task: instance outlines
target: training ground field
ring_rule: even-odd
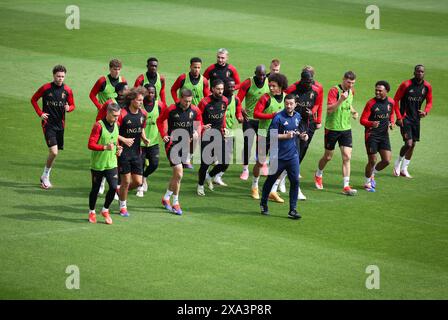
[[[0,89],[0,117],[2,125],[0,155],[0,299],[399,299],[448,299],[448,209],[447,133],[448,7],[446,1],[375,1],[380,10],[380,30],[368,30],[365,25],[367,2],[360,0],[326,1],[267,1],[263,0],[195,1],[191,5],[184,1],[79,1],[80,30],[67,30],[65,9],[73,1],[0,1],[0,47],[2,79]],[[302,66],[309,64],[315,67],[317,80],[323,84],[326,97],[329,88],[340,81],[345,70],[354,70],[357,76],[354,106],[360,113],[368,99],[374,96],[374,82],[383,79],[390,81],[392,97],[401,82],[412,77],[414,64],[426,65],[426,79],[433,85],[434,107],[428,117],[422,120],[421,137],[409,168],[414,180],[393,177],[391,165],[377,176],[377,193],[368,193],[362,190],[364,168],[367,158],[364,147],[363,128],[357,121],[352,121],[354,141],[351,183],[360,193],[352,198],[341,195],[341,159],[337,153],[324,172],[324,191],[315,190],[312,178],[323,149],[323,128],[317,132],[302,166],[301,186],[308,200],[298,204],[303,219],[296,221],[287,219],[288,204],[270,203],[271,217],[260,216],[258,202],[250,198],[251,181],[239,180],[241,165],[233,165],[223,178],[230,186],[217,188],[201,199],[196,195],[197,169],[185,172],[180,197],[184,216],[175,216],[162,209],[160,202],[171,173],[165,154],[161,152],[161,167],[149,179],[149,190],[144,198],[128,197],[129,219],[117,215],[118,203],[112,205],[114,223],[111,227],[101,222],[93,226],[87,222],[90,181],[88,138],[97,111],[87,96],[95,81],[107,72],[110,58],[123,60],[122,74],[132,86],[135,78],[146,70],[146,59],[151,55],[159,58],[159,71],[167,77],[167,98],[170,103],[169,89],[177,76],[188,70],[189,59],[196,55],[204,59],[203,70],[215,61],[216,50],[222,46],[230,51],[230,62],[236,66],[243,80],[251,76],[257,63],[269,65],[272,58],[280,58],[282,70],[291,83],[297,80]],[[47,154],[39,120],[30,103],[30,96],[44,83],[52,80],[51,70],[55,64],[64,64],[68,70],[66,82],[74,91],[76,110],[67,115],[65,149],[57,159],[50,178],[55,188],[45,191],[38,185]],[[80,290],[66,289],[66,269],[70,264],[80,268]],[[376,265],[380,271],[380,289],[368,290],[366,267]],[[398,129],[390,133],[394,160],[402,143]],[[102,196],[97,203],[97,213],[104,201]]]

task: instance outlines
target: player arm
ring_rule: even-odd
[[[93,127],[89,138],[88,145],[88,149],[95,151],[104,151],[106,147],[106,145],[102,145],[98,144],[98,142],[101,136],[101,133],[102,129],[101,125],[97,122]]]
[[[237,119],[240,123],[243,121],[242,108],[242,106],[240,101],[238,97],[234,97],[236,105],[236,110],[235,115]]]
[[[97,98],[97,94],[101,91],[102,87],[105,82],[105,78],[103,77],[99,78],[93,87],[90,92],[89,97],[94,104],[97,108],[98,110],[101,109],[101,105]]]
[[[317,124],[321,124],[322,120],[323,95],[323,90],[320,86],[319,88],[317,102],[318,106],[316,114],[317,114],[315,121]]]
[[[142,74],[138,76],[136,80],[135,79],[134,87],[139,87],[143,85],[144,79],[144,75]]]
[[[433,103],[432,90],[432,86],[428,84],[428,92],[426,98],[425,114],[426,116],[429,113],[432,107]]]
[[[206,79],[209,79],[210,78],[209,73],[210,75],[211,70],[213,70],[214,66],[215,65],[212,65],[208,67],[205,71],[203,75]]]
[[[295,83],[291,85],[287,87],[284,91],[286,94],[289,94],[295,91],[296,89],[296,85]]]
[[[369,128],[374,126],[374,122],[373,121],[369,121],[369,118],[371,114],[371,108],[373,104],[372,101],[368,101],[362,113],[360,120],[361,125],[362,125]]]
[[[254,118],[257,119],[273,119],[276,113],[264,113],[265,108],[266,109],[268,101],[269,101],[269,97],[265,95],[263,95],[258,101],[254,109]]]
[[[166,80],[165,82],[165,77],[161,75],[160,77],[161,83],[160,98],[162,101],[162,102],[166,104],[166,97],[165,90],[165,86]]]
[[[238,90],[240,86],[241,83],[239,75],[235,67],[233,66],[229,66],[229,68],[232,72],[233,74],[233,78],[235,82],[235,89]]]
[[[67,100],[68,106],[69,104],[68,110],[65,111],[70,112],[71,112],[75,109],[75,105],[73,93],[71,89],[69,89],[68,92],[68,96]]]
[[[336,88],[332,88],[329,92],[327,102],[327,113],[331,113],[335,111],[341,104],[344,100],[342,100],[340,96],[338,100],[338,91]]]
[[[209,82],[207,78],[203,77],[203,96],[206,97],[210,95],[211,94],[209,86]]]
[[[250,87],[251,81],[250,79],[246,79],[243,83],[241,83],[237,96],[241,103],[242,103]]]
[[[44,86],[43,86],[39,88],[32,97],[31,99],[31,103],[36,113],[39,117],[42,117],[43,112],[40,108],[37,102],[42,97],[44,90]]]
[[[168,119],[169,111],[170,108],[169,107],[165,107],[162,112],[159,116],[156,121],[156,123],[159,133],[162,138],[168,135],[167,131],[167,127],[164,124],[167,119]]]
[[[178,77],[172,86],[170,90],[171,94],[172,97],[174,102],[177,103],[179,102],[178,93],[177,94],[178,90],[182,87],[182,81],[183,75],[182,75]]]

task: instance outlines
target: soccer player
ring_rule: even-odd
[[[299,113],[295,112],[295,96],[291,94],[285,96],[284,103],[284,109],[273,118],[269,128],[269,134],[278,139],[278,146],[270,150],[270,166],[272,167],[274,161],[277,161],[277,170],[274,174],[270,174],[264,183],[263,188],[260,206],[262,215],[269,215],[267,201],[273,185],[281,173],[286,169],[290,184],[290,205],[288,217],[292,219],[300,219],[301,215],[296,210],[299,185],[299,156],[296,144],[296,137],[306,140],[308,138],[305,132],[299,133],[299,126],[301,118]]]
[[[386,95],[390,90],[390,86],[388,82],[384,81],[378,81],[375,85],[375,97],[368,101],[362,113],[360,122],[365,128],[365,142],[368,158],[368,162],[365,169],[365,182],[364,187],[367,192],[375,192],[376,187],[375,174],[389,165],[391,158],[391,148],[388,130],[393,128],[394,118],[394,100]],[[380,152],[381,161],[377,163],[376,153]]]
[[[49,153],[43,173],[40,179],[42,189],[48,189],[52,187],[50,180],[50,172],[59,151],[64,149],[64,138],[65,116],[65,112],[72,112],[75,108],[74,98],[71,88],[64,83],[66,72],[66,67],[58,65],[53,68],[53,82],[44,84],[40,87],[31,98],[31,102],[37,114],[41,119],[42,127],[45,139],[48,147]],[[42,110],[38,104],[38,100],[42,97]]]
[[[171,88],[171,96],[176,104],[179,100],[178,95],[178,91],[185,89],[189,89],[193,92],[193,96],[192,105],[198,106],[200,101],[205,97],[209,96],[210,94],[209,84],[207,78],[201,75],[200,70],[201,72],[202,61],[199,57],[194,57],[190,59],[190,72],[187,74],[185,73],[179,76],[174,83]]]
[[[270,72],[266,75],[267,79],[271,74],[280,73],[280,66],[281,68],[280,60],[278,59],[274,59],[271,61],[270,68]]]
[[[308,141],[300,140],[298,142],[299,152],[299,160],[301,164],[312,140],[316,127],[315,120],[319,108],[322,104],[322,95],[319,87],[314,84],[313,74],[308,71],[302,71],[300,80],[287,88],[285,92],[288,94],[294,94],[296,98],[296,111],[300,113],[302,119],[300,131],[302,132],[306,132],[308,136]],[[299,188],[299,200],[306,200],[306,197]]]
[[[119,129],[116,123],[120,114],[120,107],[115,102],[107,105],[106,117],[96,122],[92,129],[89,139],[88,148],[92,150],[91,157],[91,166],[92,186],[89,198],[89,222],[93,223],[97,223],[95,208],[98,196],[98,192],[102,179],[106,178],[109,185],[109,189],[105,199],[101,214],[105,219],[105,224],[112,224],[112,218],[110,217],[109,208],[114,198],[116,192],[118,179],[117,158],[121,153],[122,147],[118,145],[118,141]]]
[[[245,107],[242,112],[244,118],[243,127],[243,131],[245,134],[243,156],[243,170],[240,176],[241,180],[247,180],[249,176],[249,159],[254,139],[258,139],[258,132],[259,120],[254,118],[254,109],[258,101],[264,94],[269,93],[269,88],[268,81],[266,77],[266,69],[264,65],[258,65],[255,69],[255,75],[251,78],[246,79],[239,88],[238,97],[241,103],[245,100]],[[258,149],[258,144],[256,144],[256,145]]]
[[[120,176],[120,187],[118,192],[120,205],[120,215],[124,217],[128,217],[127,203],[128,191],[136,188],[142,184],[142,179],[143,169],[141,157],[141,140],[147,145],[151,142],[146,138],[145,131],[147,114],[143,107],[144,98],[147,94],[147,89],[140,87],[130,89],[126,96],[129,106],[121,109],[120,115],[117,122],[119,126],[119,140],[123,148],[122,154],[118,157],[118,164]]]
[[[142,154],[141,152],[142,160],[142,165],[144,169],[143,174],[143,181],[142,185],[138,187],[136,197],[143,197],[148,188],[147,178],[153,173],[155,172],[159,164],[159,133],[156,124],[157,119],[165,107],[162,101],[156,99],[156,88],[148,83],[145,87],[147,89],[148,95],[144,98],[143,105],[147,115],[145,133],[146,138],[150,141],[148,146],[142,140],[141,144]],[[146,160],[148,161],[148,165],[146,165]]]
[[[267,132],[272,120],[275,116],[278,113],[284,109],[284,101],[285,95],[283,92],[288,86],[287,77],[279,73],[270,75],[269,80],[269,88],[270,92],[263,94],[257,103],[254,110],[254,118],[259,120],[258,131],[258,136],[259,140],[257,148],[257,161],[253,169],[253,178],[251,190],[251,196],[255,199],[259,199],[258,183],[260,175],[260,171],[263,166],[266,166],[267,155],[270,147],[268,139],[267,141],[268,132]],[[269,197],[270,199],[280,203],[284,202],[277,193],[270,193]]]
[[[115,85],[115,90],[117,94],[117,98],[112,98],[106,101],[98,111],[96,119],[96,121],[99,121],[105,118],[107,114],[107,109],[110,104],[118,104],[120,108],[124,108],[126,105],[126,101],[125,94],[128,89],[128,86],[126,82],[121,82]],[[104,177],[103,176],[99,190],[99,194],[103,195],[105,188],[106,178]],[[118,200],[118,196],[116,196],[117,201]]]
[[[238,98],[234,93],[235,89],[235,82],[232,78],[228,78],[224,84],[224,91],[223,95],[227,98],[228,102],[227,110],[225,115],[226,123],[224,131],[225,139],[225,164],[231,164],[233,158],[234,142],[234,131],[237,127],[237,122],[242,123],[244,119],[243,118],[242,113],[241,104]],[[216,174],[213,180],[213,183],[223,186],[228,186],[222,179],[224,172],[221,171],[220,173]]]
[[[163,110],[157,121],[157,125],[160,135],[165,143],[165,148],[167,156],[173,171],[167,191],[162,199],[162,204],[167,210],[181,216],[183,212],[180,206],[179,199],[180,186],[183,175],[183,162],[185,162],[193,136],[198,136],[198,130],[200,130],[201,116],[200,110],[195,106],[191,104],[193,97],[192,91],[188,89],[181,90],[179,102],[171,105]],[[173,199],[172,206],[170,201],[171,195]],[[167,127],[163,124],[167,120]],[[199,126],[195,128],[195,123]],[[187,139],[186,142],[183,138]]]
[[[328,94],[327,105],[327,115],[325,125],[325,136],[324,140],[325,150],[324,154],[318,164],[318,168],[314,177],[316,189],[323,189],[323,171],[328,162],[332,159],[336,143],[338,143],[340,148],[342,159],[343,191],[342,192],[344,195],[353,196],[357,194],[357,190],[352,188],[349,183],[350,181],[350,162],[352,151],[352,135],[350,119],[351,117],[356,120],[358,117],[358,112],[352,107],[354,92],[353,88],[356,80],[356,76],[352,71],[348,71],[343,75],[342,83],[331,88]]]
[[[423,65],[417,65],[414,69],[414,78],[403,82],[399,87],[394,98],[398,124],[404,141],[403,147],[401,148],[399,156],[395,163],[394,172],[394,176],[403,176],[408,178],[412,178],[408,171],[408,167],[412,157],[416,142],[420,140],[420,120],[428,115],[432,107],[432,86],[424,79],[425,69]],[[426,105],[424,110],[421,110],[421,106],[426,99]]]
[[[164,105],[166,105],[165,84],[165,77],[158,73],[158,59],[154,57],[150,57],[147,61],[147,72],[138,76],[135,82],[134,87],[143,87],[147,84],[152,84],[156,89],[156,93],[158,98],[162,101]]]
[[[220,48],[217,53],[217,62],[211,65],[206,69],[204,73],[204,77],[208,79],[210,84],[217,79],[224,81],[228,78],[234,79],[236,85],[236,89],[238,89],[240,84],[240,78],[238,73],[236,69],[233,65],[227,63],[228,59],[228,50],[224,48]]]
[[[118,95],[115,88],[119,83],[123,83],[127,84],[126,79],[120,75],[122,67],[121,61],[117,59],[112,59],[109,63],[109,68],[110,72],[107,76],[103,76],[98,79],[91,90],[89,96],[91,100],[99,111],[107,100],[117,98]]]
[[[197,194],[200,196],[205,196],[204,183],[206,180],[208,187],[212,192],[214,188],[212,179],[220,172],[225,172],[230,165],[224,161],[224,156],[226,152],[225,147],[224,133],[226,122],[225,116],[228,104],[227,98],[223,96],[224,88],[223,80],[217,79],[212,82],[212,94],[201,100],[198,107],[201,113],[202,122],[201,125],[202,129],[201,152],[201,165],[198,174],[198,179]],[[213,149],[208,152],[208,146],[212,143],[217,144],[220,150]],[[219,162],[208,174],[208,169],[215,159]],[[220,134],[219,138],[213,135],[216,131]],[[215,142],[216,138],[220,141]]]

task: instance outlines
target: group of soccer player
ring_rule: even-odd
[[[222,178],[234,158],[235,131],[241,122],[244,134],[242,180],[248,180],[252,145],[256,143],[251,193],[252,198],[260,200],[261,214],[269,215],[268,200],[284,203],[278,192],[286,192],[285,181],[287,175],[290,182],[288,218],[295,219],[302,218],[297,211],[297,201],[306,199],[299,186],[300,167],[315,133],[322,125],[323,86],[315,80],[315,69],[309,65],[304,67],[297,82],[289,85],[286,76],[280,73],[280,60],[272,60],[269,74],[264,65],[256,66],[254,75],[241,82],[236,68],[228,62],[228,50],[219,48],[216,61],[201,74],[202,59],[195,57],[190,60],[190,70],[177,78],[170,90],[174,103],[168,107],[165,94],[165,77],[158,72],[158,59],[152,57],[147,60],[147,71],[136,79],[134,87],[130,89],[125,78],[121,75],[122,63],[115,58],[109,62],[109,74],[98,79],[91,90],[89,97],[97,109],[97,117],[89,138],[88,147],[91,151],[91,172],[92,186],[89,198],[89,222],[96,223],[96,204],[98,195],[104,193],[106,181],[109,186],[101,212],[106,224],[113,224],[109,209],[114,199],[118,197],[121,217],[128,217],[127,200],[129,191],[136,189],[138,197],[143,197],[148,188],[148,178],[159,166],[159,142],[163,143],[173,173],[161,202],[167,210],[177,215],[182,215],[179,196],[184,169],[193,169],[192,157],[197,144],[200,148],[201,162],[198,174],[197,196],[205,196],[204,183],[212,191],[216,185],[227,186]],[[420,119],[426,117],[432,106],[432,87],[424,78],[425,69],[422,64],[414,67],[414,77],[400,85],[393,99],[388,96],[391,84],[382,80],[375,83],[375,96],[367,102],[359,121],[365,128],[365,143],[368,159],[365,169],[364,189],[370,193],[376,190],[376,174],[388,166],[391,160],[391,148],[389,133],[396,123],[400,128],[404,143],[393,169],[394,175],[411,178],[408,168],[416,143],[420,137]],[[347,70],[340,83],[328,91],[325,125],[324,153],[318,163],[314,178],[316,189],[323,189],[323,170],[332,158],[337,142],[341,151],[343,184],[342,193],[349,196],[357,195],[357,191],[350,186],[350,162],[352,151],[351,119],[358,119],[358,113],[353,106],[356,73]],[[73,111],[75,106],[72,90],[64,83],[66,68],[58,64],[53,70],[53,81],[40,87],[30,100],[40,118],[49,153],[40,181],[43,189],[51,188],[50,173],[57,155],[64,145],[65,113]],[[258,184],[260,175],[267,175],[260,197]],[[42,97],[42,109],[37,103]],[[376,161],[378,152],[382,161]]]

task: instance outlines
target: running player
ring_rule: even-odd
[[[31,102],[37,114],[41,119],[42,127],[45,139],[48,147],[49,153],[43,173],[40,179],[42,189],[48,189],[52,187],[50,180],[50,172],[60,149],[63,150],[64,146],[65,113],[73,111],[75,108],[74,99],[72,91],[67,85],[63,83],[66,75],[66,69],[63,65],[58,65],[53,68],[53,82],[47,83],[40,87],[32,97]],[[42,97],[42,110],[38,104],[38,100]]]
[[[146,144],[150,143],[145,134],[146,120],[147,116],[146,112],[143,108],[143,102],[144,98],[147,94],[147,89],[140,87],[130,89],[126,96],[129,106],[122,109],[117,122],[119,126],[119,139],[123,148],[122,154],[118,157],[118,164],[120,176],[120,187],[118,192],[120,205],[120,215],[124,217],[128,217],[127,203],[128,191],[136,188],[142,184],[142,180],[143,168],[141,158],[141,151],[140,142],[142,141]]]
[[[343,189],[342,194],[352,196],[357,194],[357,190],[350,187],[350,162],[352,151],[352,132],[351,128],[350,117],[354,119],[358,119],[358,114],[352,105],[354,93],[353,89],[355,82],[356,76],[352,71],[348,71],[343,75],[342,83],[330,89],[327,102],[327,114],[325,126],[325,137],[324,141],[325,147],[325,152],[318,164],[318,168],[314,177],[316,189],[323,189],[323,171],[328,162],[332,159],[336,143],[338,143],[340,148],[342,159]]]
[[[308,141],[300,140],[298,142],[299,152],[299,161],[302,163],[315,132],[316,128],[315,120],[317,117],[318,110],[322,103],[322,95],[319,87],[315,86],[313,76],[310,71],[302,71],[300,80],[287,88],[285,92],[288,94],[293,93],[296,98],[296,111],[300,113],[302,119],[300,131],[302,132],[306,132],[308,136]],[[299,187],[299,200],[306,200],[306,196],[302,193]]]
[[[186,89],[181,90],[179,102],[164,109],[157,120],[157,125],[160,135],[163,139],[167,156],[173,171],[173,174],[170,180],[168,188],[162,199],[162,204],[167,210],[181,216],[183,212],[180,206],[179,199],[180,186],[183,175],[183,165],[189,152],[190,143],[194,136],[198,137],[198,130],[200,130],[201,116],[200,110],[195,106],[190,104],[193,98],[192,90]],[[167,120],[167,127],[163,124]],[[172,195],[172,206],[170,199]],[[195,122],[197,126],[195,129]]]
[[[190,59],[190,71],[188,74],[184,73],[178,77],[171,88],[171,96],[176,104],[179,100],[178,95],[178,91],[185,89],[189,89],[193,92],[193,96],[192,105],[198,106],[200,101],[205,97],[208,97],[210,94],[209,84],[207,78],[201,75],[200,70],[201,72],[202,61],[199,57],[194,57]]]
[[[368,162],[365,169],[365,182],[364,187],[366,191],[375,192],[376,187],[375,174],[389,165],[391,158],[391,148],[388,130],[393,128],[394,118],[394,100],[386,95],[390,90],[390,86],[388,82],[384,81],[378,81],[375,85],[375,98],[370,99],[367,103],[363,111],[360,122],[365,128],[365,142],[368,158]],[[380,152],[381,161],[377,163],[376,153]]]
[[[227,170],[229,164],[224,162],[224,156],[226,153],[225,146],[224,133],[226,122],[225,116],[228,104],[227,98],[223,96],[224,88],[223,80],[217,79],[212,82],[212,94],[201,100],[198,107],[201,113],[202,120],[201,159],[201,165],[198,174],[198,179],[197,194],[200,196],[205,196],[204,183],[206,180],[208,187],[212,192],[214,188],[212,179],[219,173]],[[216,159],[219,163],[208,173],[207,171],[209,167]]]
[[[237,127],[237,123],[243,123],[243,118],[242,113],[241,104],[238,98],[234,93],[235,89],[235,82],[232,78],[228,78],[224,84],[224,91],[223,95],[227,98],[228,104],[225,117],[226,121],[226,124],[224,132],[225,138],[225,157],[226,155],[225,163],[230,165],[233,159],[234,141],[235,134],[234,132]],[[228,186],[222,179],[224,172],[219,172],[221,173],[216,174],[213,180],[213,183],[223,186]]]
[[[152,84],[156,88],[156,92],[158,99],[162,101],[164,105],[166,105],[165,86],[165,77],[158,73],[158,59],[154,57],[150,57],[147,61],[147,72],[138,76],[135,82],[134,87],[143,87],[147,84]]]
[[[254,110],[254,118],[259,120],[258,130],[257,161],[253,169],[253,178],[251,190],[251,195],[253,199],[259,199],[258,183],[260,175],[260,169],[267,164],[267,155],[269,151],[269,141],[267,140],[268,132],[267,132],[272,120],[275,116],[278,113],[284,109],[284,99],[285,95],[283,91],[288,87],[287,77],[279,73],[270,75],[269,80],[268,78],[270,92],[263,95],[262,96],[257,103]],[[269,198],[277,202],[282,203],[285,201],[276,193],[270,193]]]
[[[143,174],[143,181],[142,185],[138,187],[136,197],[143,197],[145,192],[148,190],[148,185],[147,178],[158,168],[159,162],[159,133],[156,125],[156,121],[164,108],[164,106],[162,102],[156,98],[156,88],[148,83],[145,87],[149,94],[144,98],[143,105],[147,115],[145,131],[146,138],[150,141],[148,146],[142,141],[141,143],[142,155],[142,165],[144,169]],[[148,163],[146,166],[146,160]]]
[[[91,132],[89,139],[88,148],[92,150],[91,157],[91,166],[92,186],[89,198],[89,222],[93,223],[97,223],[95,208],[98,196],[98,192],[102,180],[105,176],[109,185],[109,189],[105,199],[101,214],[105,219],[105,224],[112,224],[112,220],[109,212],[109,208],[114,198],[116,192],[118,179],[117,158],[121,153],[122,147],[118,146],[118,140],[119,130],[116,123],[120,114],[120,107],[115,102],[107,105],[106,117],[96,122]]]
[[[271,169],[275,161],[277,164],[277,169],[275,173],[268,176],[264,184],[260,205],[262,215],[269,215],[267,203],[273,185],[281,173],[286,169],[290,184],[290,194],[289,200],[290,208],[287,216],[292,219],[300,219],[301,215],[296,210],[299,185],[299,173],[300,169],[299,162],[299,156],[296,144],[296,137],[306,140],[308,138],[305,132],[299,133],[299,126],[301,118],[299,113],[294,111],[296,104],[294,95],[290,94],[285,96],[284,103],[284,109],[273,118],[269,128],[269,135],[274,135],[278,140],[278,146],[272,148],[270,152],[270,164]]]
[[[242,104],[245,99],[245,107],[242,112],[244,118],[243,127],[244,139],[243,170],[240,176],[241,180],[247,180],[249,176],[249,159],[254,139],[258,139],[258,132],[259,120],[254,118],[254,109],[258,101],[264,94],[269,93],[269,88],[268,81],[266,77],[266,69],[264,65],[258,65],[255,69],[255,75],[251,78],[246,79],[241,85],[238,94],[238,98]],[[264,173],[267,171],[267,166]],[[258,149],[258,144],[256,144],[256,145]]]
[[[236,69],[233,65],[227,63],[228,59],[228,50],[224,48],[220,48],[217,53],[217,62],[211,65],[206,69],[204,73],[204,77],[208,79],[210,84],[217,79],[224,81],[228,78],[234,79],[236,85],[236,89],[238,89],[240,84],[240,78],[238,73]]]
[[[428,115],[432,107],[432,88],[429,82],[424,80],[425,70],[424,65],[417,65],[414,69],[414,78],[403,82],[398,89],[394,98],[398,124],[400,128],[404,143],[394,167],[394,176],[403,176],[408,178],[412,178],[408,171],[408,167],[412,157],[416,142],[420,140],[420,120]],[[421,106],[426,99],[426,105],[424,110],[421,110]]]
[[[120,75],[122,67],[121,61],[117,59],[112,59],[109,63],[109,68],[110,72],[107,76],[103,76],[98,79],[91,90],[89,96],[91,100],[99,111],[106,101],[110,99],[114,99],[118,96],[116,90],[117,84],[122,83],[127,84],[126,79]]]

